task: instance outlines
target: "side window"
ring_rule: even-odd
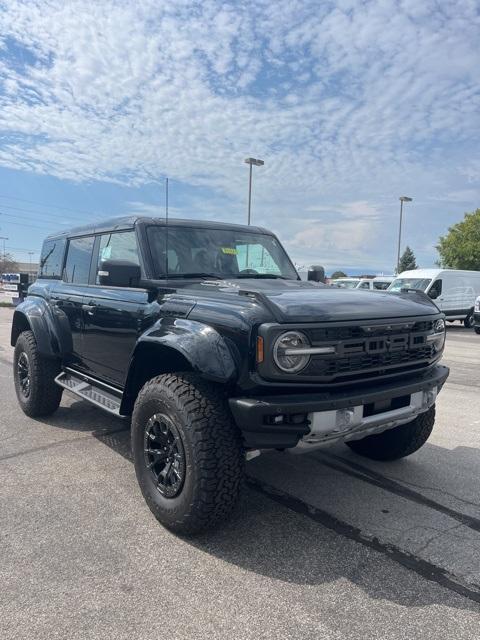
[[[429,293],[433,291],[436,292],[437,296],[437,297],[441,295],[442,291],[442,281],[441,279],[437,279],[432,285],[429,291]]]
[[[99,279],[98,271],[102,271],[103,263],[108,260],[122,260],[140,266],[139,255],[135,231],[128,231],[126,232],[116,232],[102,235],[100,238],[100,244],[97,267],[96,284],[100,284]]]
[[[370,287],[370,283],[368,282],[362,282],[358,288],[363,289],[369,289]]]
[[[89,237],[73,238],[69,242],[66,261],[63,278],[65,282],[81,284],[88,284],[91,260],[94,242],[94,236]]]
[[[60,239],[54,239],[45,241],[43,245],[40,260],[38,277],[41,278],[56,279],[60,279],[66,242],[65,237]]]

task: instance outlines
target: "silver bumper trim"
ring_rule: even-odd
[[[325,444],[336,441],[347,441],[361,439],[369,435],[383,432],[414,420],[416,416],[428,410],[435,402],[437,394],[437,388],[411,394],[409,405],[396,409],[370,416],[364,417],[364,405],[355,406],[344,409],[311,413],[308,417],[311,425],[310,432],[299,441],[296,447],[287,450],[291,453],[305,453],[321,447]]]

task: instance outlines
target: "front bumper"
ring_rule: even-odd
[[[418,414],[428,410],[449,375],[449,368],[438,364],[433,369],[411,378],[406,382],[391,382],[360,390],[356,389],[304,394],[273,396],[254,398],[231,398],[229,402],[233,416],[242,433],[246,447],[255,449],[270,448],[290,448],[310,444],[306,449],[311,450],[313,444],[322,444],[329,441],[360,438],[413,420]],[[281,416],[282,424],[274,422]]]

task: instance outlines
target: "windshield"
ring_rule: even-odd
[[[180,277],[257,278],[280,278],[297,280],[298,276],[286,253],[275,237],[265,234],[232,229],[198,228],[168,225],[168,257],[166,243],[167,231],[166,226],[150,226],[147,231],[154,264],[156,277]]]
[[[402,289],[415,289],[425,291],[430,283],[432,279],[422,278],[398,278],[393,281],[388,290],[391,291],[399,291]]]

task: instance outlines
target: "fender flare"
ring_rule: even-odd
[[[182,355],[188,362],[193,370],[214,381],[226,383],[235,378],[238,370],[237,359],[233,342],[230,347],[225,338],[210,326],[199,322],[181,318],[173,320],[169,318],[162,318],[143,334],[138,341],[132,357],[134,358],[140,346],[150,343],[173,349]]]
[[[72,351],[73,346],[67,318],[60,312],[55,316],[45,298],[31,296],[15,308],[11,332],[11,345],[15,346],[18,337],[22,331],[29,330],[33,332],[37,345],[40,354],[49,357],[61,357],[65,354]]]
[[[195,321],[184,319],[162,318],[140,336],[133,352],[124,388],[121,411],[126,415],[131,413],[137,394],[145,382],[153,376],[187,369],[198,373],[211,381],[226,384],[236,379],[240,366],[240,357],[234,343],[225,339],[211,326]],[[151,360],[142,367],[142,360],[145,356],[145,350],[155,353],[159,360],[152,365]]]

